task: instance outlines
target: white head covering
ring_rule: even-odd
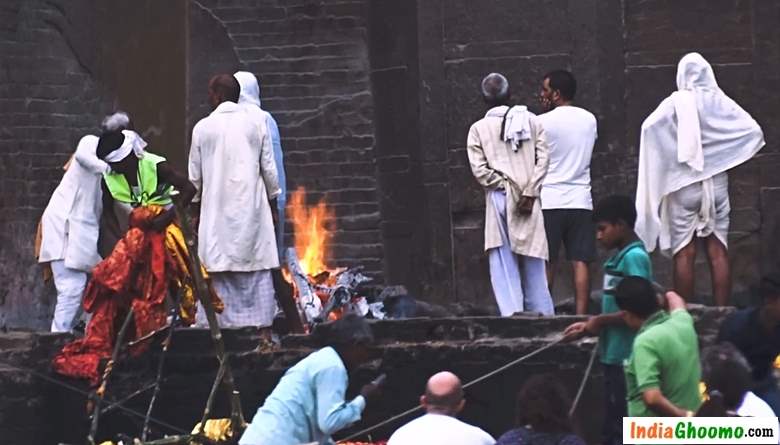
[[[147,143],[135,131],[129,130],[122,130],[122,134],[124,135],[124,141],[121,146],[108,154],[104,160],[109,163],[122,161],[124,159],[132,152],[139,159],[143,157]]]
[[[691,184],[703,181],[745,162],[754,156],[764,145],[763,133],[757,122],[743,109],[719,88],[710,64],[698,53],[689,53],[679,61],[677,76],[678,90],[663,101],[647,118],[642,125],[640,142],[639,165],[636,203],[637,211],[636,231],[649,251],[654,250],[662,227],[660,212],[663,198],[669,194]],[[666,250],[672,246],[661,245],[662,249]]]
[[[238,71],[233,75],[240,85],[240,93],[238,101],[239,104],[252,104],[261,107],[259,84],[255,75],[250,72],[244,71]]]

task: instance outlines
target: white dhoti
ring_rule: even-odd
[[[661,245],[671,245],[673,255],[677,253],[686,246],[696,237],[705,238],[714,234],[726,248],[729,225],[730,205],[728,191],[728,178],[727,173],[723,172],[703,181],[694,183],[672,193],[665,197],[661,213]]]
[[[215,290],[224,303],[224,311],[216,316],[220,327],[234,328],[251,326],[258,327],[271,327],[277,308],[271,270],[262,270],[250,272],[209,272]],[[205,314],[200,306],[196,316],[196,326],[202,327],[207,325]]]
[[[87,273],[79,270],[67,268],[64,260],[50,261],[54,282],[57,293],[57,299],[51,328],[51,332],[70,332],[74,326],[76,318],[81,307],[82,297],[87,281]]]
[[[506,194],[502,191],[494,191],[489,194],[491,203],[498,215],[499,226],[503,243],[501,247],[488,249],[491,282],[494,294],[502,316],[509,316],[518,312],[538,312],[544,315],[554,315],[554,308],[546,277],[545,263],[543,259],[515,254],[511,249],[509,241],[506,208]]]

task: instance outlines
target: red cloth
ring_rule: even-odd
[[[118,243],[111,254],[94,268],[91,279],[84,294],[83,308],[92,315],[84,338],[69,343],[53,360],[53,370],[63,375],[79,378],[88,378],[94,385],[100,380],[99,369],[100,360],[110,358],[116,337],[130,307],[134,310],[133,324],[126,333],[125,342],[145,335],[165,325],[167,316],[165,300],[168,289],[176,285],[177,272],[175,263],[167,251],[165,243],[165,233],[141,229],[145,224],[160,212],[160,208],[148,207],[139,207],[130,214],[130,229]],[[129,352],[136,354],[142,352],[144,345],[138,345]]]

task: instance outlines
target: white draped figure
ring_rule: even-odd
[[[221,327],[255,326],[266,327],[271,325],[276,309],[273,286],[270,269],[279,267],[273,220],[269,201],[279,196],[280,190],[271,141],[266,127],[254,119],[233,101],[223,100],[211,114],[197,123],[193,131],[189,160],[189,178],[199,192],[193,202],[201,201],[198,234],[198,254],[211,276],[213,285],[225,304],[224,313],[217,315]],[[198,325],[205,325],[204,311],[198,311]]]
[[[682,252],[692,267],[695,256],[695,237],[709,238],[709,243],[720,243],[708,248],[712,265],[714,251],[720,249],[725,253],[729,221],[728,179],[726,171],[752,158],[765,144],[761,128],[751,116],[719,88],[710,64],[698,53],[689,53],[680,60],[677,73],[677,91],[664,100],[645,120],[641,129],[638,180],[636,202],[637,212],[636,231],[648,250],[652,251],[658,246],[665,253],[677,256],[684,249],[691,250],[693,257],[687,252]],[[675,265],[676,288],[678,275],[686,275]],[[687,290],[684,284],[680,290],[683,295]],[[726,289],[721,288],[720,293],[727,294]],[[723,286],[728,286],[726,276]]]
[[[86,134],[79,142],[74,154],[64,168],[66,170],[60,183],[55,190],[41,218],[41,243],[38,258],[39,263],[50,263],[57,295],[57,299],[51,328],[51,332],[66,332],[72,329],[81,304],[81,298],[87,282],[87,275],[101,259],[98,250],[99,227],[102,210],[102,200],[101,179],[103,174],[110,171],[109,165],[97,157],[96,153],[99,137]],[[121,111],[105,117],[101,125],[102,131],[114,131],[126,128],[131,124],[128,115]]]

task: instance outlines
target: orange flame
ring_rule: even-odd
[[[304,273],[312,275],[328,270],[325,261],[328,251],[328,240],[329,232],[324,224],[334,218],[334,212],[326,206],[324,199],[320,200],[314,207],[307,207],[305,198],[306,192],[304,187],[298,187],[292,195],[287,207],[287,214],[293,223],[294,231],[295,247],[299,257],[300,266]]]

